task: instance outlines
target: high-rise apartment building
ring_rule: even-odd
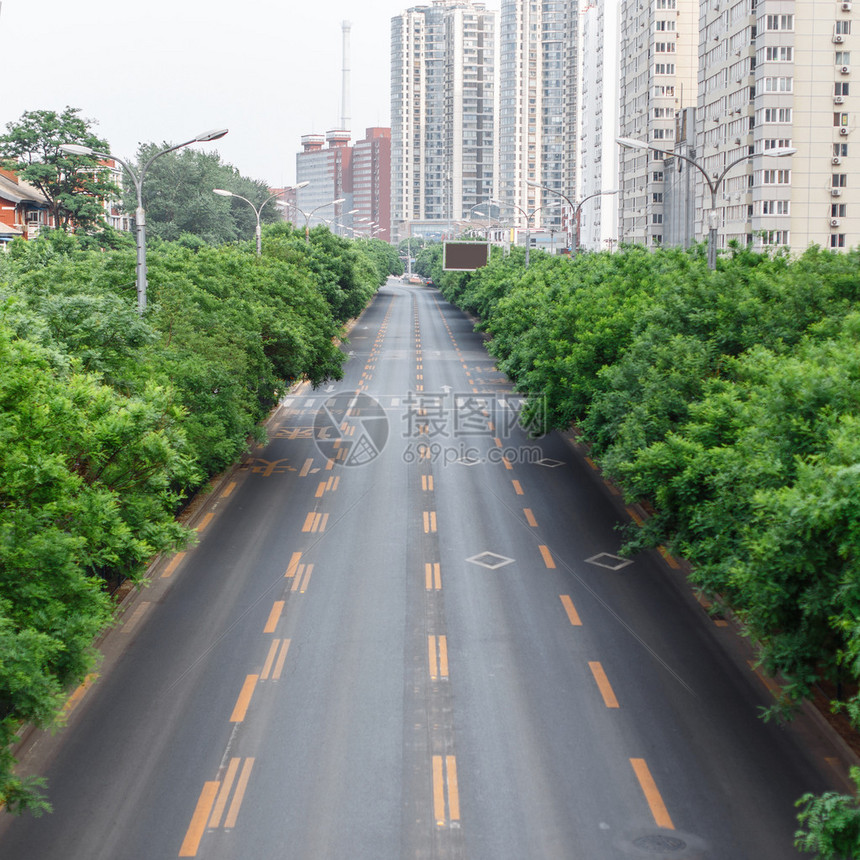
[[[621,0],[620,78],[620,136],[631,138],[672,151],[675,143],[676,113],[682,109],[696,105],[699,34],[699,0]],[[620,154],[619,216],[621,240],[655,246],[664,241],[663,156],[660,152],[625,148]]]
[[[813,244],[838,250],[857,243],[860,232],[860,184],[854,179],[852,166],[860,163],[860,141],[856,140],[860,85],[856,80],[860,63],[852,65],[851,51],[854,40],[852,3],[828,0],[702,0],[697,157],[711,175],[717,175],[734,160],[743,159],[725,176],[717,198],[717,222],[721,247],[734,240],[757,249],[787,246],[798,252]],[[706,216],[711,204],[709,192],[700,181],[696,210]],[[701,216],[695,228],[700,237],[708,229]],[[779,157],[768,154],[794,148],[795,155]],[[860,60],[860,50],[855,50],[854,60]]]
[[[465,219],[477,205],[489,201],[495,194],[497,129],[495,125],[496,101],[497,14],[476,0],[433,0],[432,5],[410,8],[391,20],[391,88],[392,146],[391,190],[392,228],[395,240],[407,236],[414,222],[437,222],[444,233],[444,224]]]
[[[375,224],[376,228],[370,228],[371,235],[384,241],[390,241],[391,235],[390,183],[391,165],[391,128],[372,127],[367,129],[364,140],[356,142],[353,148],[352,166],[353,182],[353,223]]]
[[[618,75],[620,23],[619,6],[616,0],[597,0],[583,12],[582,31],[582,56],[589,58],[582,66],[581,102],[582,112],[580,140],[581,172],[579,191],[580,208],[579,227],[581,247],[594,251],[612,250],[618,240],[618,194],[610,193],[618,189],[618,147],[616,140],[619,134],[619,79]]]
[[[554,205],[562,199],[535,186],[543,186],[572,199],[576,192],[578,81],[578,0],[501,0],[499,135],[500,139],[499,200],[511,206],[514,218],[525,227],[526,216],[532,215],[531,226],[554,230],[561,230],[565,219],[565,207]]]

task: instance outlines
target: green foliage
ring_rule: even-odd
[[[39,189],[47,198],[49,207],[59,226],[65,228],[72,222],[84,230],[104,226],[102,202],[120,191],[112,182],[109,171],[100,165],[98,159],[92,156],[69,155],[60,150],[61,144],[80,144],[107,153],[107,143],[92,132],[93,121],[81,118],[79,109],[67,107],[62,113],[46,110],[26,111],[18,122],[7,123],[7,134],[0,136],[0,157],[4,166],[16,173],[18,177]]]
[[[138,581],[153,555],[182,546],[190,536],[174,517],[184,498],[246,451],[249,439],[261,436],[260,421],[294,380],[306,379],[315,385],[341,377],[344,354],[337,346],[345,319],[360,312],[386,276],[365,251],[324,231],[313,231],[310,244],[284,224],[266,236],[267,254],[258,259],[251,244],[210,246],[188,238],[176,243],[154,241],[148,252],[150,309],[143,318],[135,311],[134,246],[91,251],[88,239],[56,231],[34,242],[16,242],[0,259],[0,544],[0,800],[8,810],[38,813],[48,808],[39,783],[15,778],[10,745],[21,722],[51,725],[68,686],[80,681],[93,666],[92,641],[111,620],[110,586],[127,577]]]
[[[843,795],[836,792],[829,792],[817,797],[809,793],[800,798],[795,805],[804,807],[797,817],[802,827],[795,833],[795,847],[802,851],[813,852],[818,860],[857,860],[860,856],[860,808],[856,796]],[[852,779],[860,792],[860,768],[852,767],[850,772]]]
[[[210,244],[254,239],[256,224],[255,210],[243,200],[214,195],[213,188],[225,189],[245,198],[259,208],[272,194],[265,183],[244,177],[231,165],[223,163],[217,153],[207,153],[188,147],[156,157],[147,169],[142,185],[142,192],[148,235],[172,242],[191,234]],[[138,176],[151,157],[171,145],[149,143],[139,147],[135,169]],[[133,183],[126,178],[123,200],[126,212],[134,212],[137,205],[136,193]],[[272,223],[281,218],[273,199],[261,209],[261,223]]]
[[[785,680],[781,712],[808,695],[820,680],[832,681],[839,690],[855,690],[860,679],[860,498],[860,374],[857,253],[835,255],[813,248],[796,260],[738,251],[708,272],[701,248],[649,252],[633,247],[616,254],[588,254],[569,261],[536,254],[526,271],[519,249],[472,274],[441,273],[437,254],[427,258],[445,296],[477,315],[492,338],[490,350],[517,388],[530,396],[525,418],[543,420],[545,428],[566,428],[576,422],[603,467],[623,485],[630,499],[641,500],[657,512],[631,546],[666,544],[692,562],[694,582],[728,602],[760,645],[764,668]],[[860,701],[850,693],[836,704],[858,721]]]

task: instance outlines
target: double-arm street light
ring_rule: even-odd
[[[733,160],[719,174],[715,174],[713,178],[706,171],[696,160],[676,152],[653,146],[643,141],[630,138],[618,137],[615,142],[624,147],[643,150],[649,150],[666,153],[669,157],[677,157],[691,164],[702,174],[711,194],[711,207],[708,218],[709,227],[708,240],[708,267],[712,270],[716,269],[718,227],[717,194],[727,173],[735,166],[740,163],[751,159],[758,155],[777,157],[784,157],[792,155],[798,151],[794,148],[782,148],[765,151],[761,153],[749,153]]]
[[[306,242],[309,242],[309,222],[314,213],[321,209],[331,206],[337,205],[345,202],[346,198],[340,198],[316,207],[308,212],[306,212],[302,209],[294,204],[292,204],[294,209],[305,217],[305,236]]]
[[[580,215],[583,204],[589,200],[599,196],[617,194],[618,190],[599,191],[586,196],[576,204],[573,204],[569,198],[560,191],[538,183],[527,181],[528,185],[539,188],[562,197],[567,203],[571,210],[571,216],[574,226],[574,236],[572,256],[576,257],[579,251],[581,231]]]
[[[249,199],[235,193],[224,189],[213,189],[213,193],[220,196],[236,198],[244,201],[254,210],[256,217],[256,252],[258,257],[261,256],[261,212],[264,206],[270,201],[285,194],[290,191],[305,187],[309,185],[309,181],[305,181],[290,188],[286,188],[270,196],[257,208]]]
[[[142,186],[146,173],[153,162],[161,156],[197,142],[208,142],[220,139],[228,133],[228,129],[217,129],[202,133],[187,141],[156,152],[142,167],[138,176],[126,161],[115,155],[98,152],[87,146],[75,144],[62,144],[59,148],[70,154],[91,156],[102,159],[111,159],[119,162],[131,177],[135,185],[137,200],[137,208],[135,212],[136,239],[137,247],[136,282],[138,302],[138,313],[143,314],[146,308],[147,292],[145,214],[142,197]]]
[[[532,220],[536,213],[542,209],[548,207],[543,205],[536,207],[529,212],[515,204],[496,200],[492,200],[488,202],[499,207],[508,207],[513,208],[520,212],[526,219],[526,235],[525,258],[525,268],[529,268],[530,260],[530,236]]]

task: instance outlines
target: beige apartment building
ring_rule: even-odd
[[[755,249],[787,247],[798,253],[813,243],[837,250],[857,243],[860,212],[860,183],[851,167],[860,151],[855,106],[860,95],[860,81],[853,81],[860,73],[860,46],[855,47],[856,68],[851,62],[853,11],[851,0],[702,0],[697,156],[711,175],[717,175],[735,159],[743,159],[726,175],[718,195],[719,245],[724,248],[731,239]],[[701,181],[698,186],[696,235],[706,234],[710,197]],[[776,158],[768,154],[789,148],[797,150],[792,156]]]
[[[699,37],[699,0],[621,0],[620,82],[620,135],[673,151],[675,144],[676,113],[696,104]],[[664,242],[664,173],[662,152],[623,148],[619,154],[619,237],[622,242],[639,243],[652,247]]]

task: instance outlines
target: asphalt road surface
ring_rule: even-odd
[[[69,702],[67,727],[54,738],[37,735],[23,761],[47,777],[54,813],[39,819],[6,817],[0,825],[1,860],[148,860],[154,858],[353,860],[464,858],[471,860],[623,860],[630,857],[783,860],[794,856],[795,800],[806,790],[822,791],[838,781],[821,738],[761,721],[756,713],[772,700],[767,688],[744,661],[733,627],[709,617],[690,592],[674,559],[651,553],[621,559],[623,504],[570,439],[557,434],[531,440],[515,420],[522,402],[496,370],[471,322],[430,287],[406,286],[391,278],[351,332],[345,379],[336,385],[292,392],[270,423],[270,442],[220,485],[196,521],[200,543],[161,564],[105,642],[106,662]]]

